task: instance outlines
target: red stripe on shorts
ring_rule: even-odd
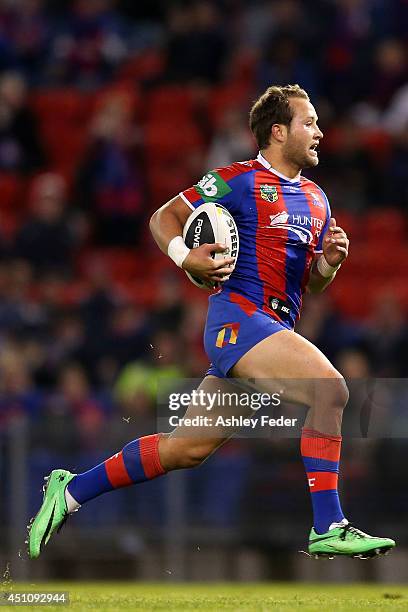
[[[253,302],[241,295],[233,292],[230,292],[230,301],[235,304],[236,304],[250,317],[256,312],[257,306]]]

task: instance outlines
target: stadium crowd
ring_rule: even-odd
[[[351,236],[351,256],[330,293],[307,301],[298,330],[318,345],[347,377],[403,377],[408,375],[408,293],[401,280],[408,265],[406,210],[408,203],[408,59],[407,55],[408,3],[402,0],[305,0],[189,2],[137,2],[93,0],[53,3],[42,0],[0,1],[0,433],[15,415],[25,413],[33,423],[37,465],[33,459],[33,481],[64,453],[75,453],[79,464],[94,464],[93,454],[105,456],[99,444],[113,434],[130,438],[154,430],[155,391],[158,378],[201,377],[208,367],[201,340],[207,300],[151,243],[146,224],[153,210],[183,188],[196,182],[205,170],[255,155],[246,117],[250,101],[269,84],[298,83],[309,91],[325,133],[319,168],[310,175],[328,192],[335,215]],[[258,459],[241,442],[220,453],[217,474],[222,474],[221,465],[235,464],[229,505],[221,519],[227,521],[247,480],[245,468]],[[288,481],[297,454],[276,444],[277,479]],[[212,479],[211,467],[200,468],[208,481],[207,518],[220,517],[223,509],[211,505],[222,478]],[[363,477],[356,466],[356,483]]]

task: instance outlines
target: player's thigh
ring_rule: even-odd
[[[239,429],[225,425],[232,416],[246,416],[252,411],[246,406],[242,407],[239,400],[241,391],[237,384],[231,381],[213,376],[207,376],[198,387],[197,392],[203,392],[196,396],[196,401],[190,404],[180,423],[170,434],[166,435],[166,441],[163,446],[163,450],[166,455],[183,455],[191,458],[192,462],[202,460],[224,443]],[[189,425],[193,419],[201,420],[201,424]]]
[[[261,341],[246,353],[234,366],[231,373],[234,377],[255,379],[255,385],[259,388],[274,392],[284,389],[286,400],[309,405],[314,404],[321,394],[327,396],[338,396],[347,393],[342,376],[319,349],[306,339],[293,331],[282,330]],[[337,400],[343,402],[343,397]]]

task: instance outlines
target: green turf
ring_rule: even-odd
[[[397,585],[364,585],[338,586],[318,584],[230,584],[188,584],[122,583],[66,583],[38,584],[29,586],[14,584],[0,590],[48,590],[69,591],[71,602],[69,606],[28,606],[0,609],[36,610],[74,611],[91,610],[116,612],[121,610],[144,611],[149,612],[154,610],[171,611],[207,611],[216,612],[225,610],[234,611],[244,610],[249,612],[278,611],[336,612],[361,611],[380,612],[390,610],[408,610],[408,587]]]

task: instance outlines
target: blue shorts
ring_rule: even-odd
[[[239,294],[227,292],[221,292],[210,297],[206,324],[204,334],[204,348],[212,364],[206,374],[222,378],[227,377],[230,370],[239,360],[245,354],[254,346],[266,338],[284,329],[293,330],[291,322],[286,324],[275,319],[251,302]]]

